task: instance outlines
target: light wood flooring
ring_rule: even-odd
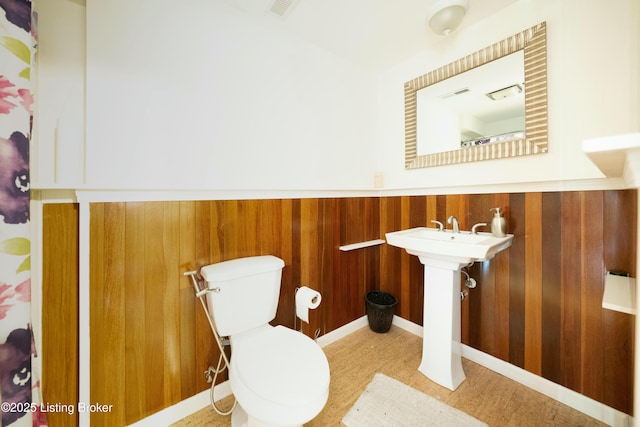
[[[306,426],[341,426],[341,420],[358,398],[375,374],[379,372],[398,380],[470,415],[492,426],[605,426],[605,424],[473,362],[463,359],[463,365],[467,378],[454,392],[434,383],[417,371],[421,354],[421,338],[392,325],[390,332],[378,334],[365,327],[334,343],[324,347],[331,369],[331,384],[328,402],[322,412]],[[172,425],[176,427],[211,426],[230,426],[230,417],[221,417],[210,406]],[[233,403],[229,396],[219,403],[226,409]]]

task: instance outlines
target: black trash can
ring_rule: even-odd
[[[370,329],[378,333],[385,333],[390,329],[395,311],[395,307],[397,304],[397,299],[391,294],[379,291],[370,291],[365,295],[367,317]]]

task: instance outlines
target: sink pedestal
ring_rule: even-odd
[[[423,344],[422,359],[418,370],[435,382],[451,390],[455,390],[466,378],[462,367],[461,356],[461,304],[460,291],[461,275],[459,266],[455,269],[432,266],[421,257],[420,258],[424,265],[424,297]]]
[[[424,267],[424,292],[423,351],[419,371],[442,386],[455,390],[465,379],[461,361],[461,307],[460,288],[461,268],[474,262],[489,260],[499,252],[510,246],[514,236],[510,234],[504,237],[497,237],[489,233],[454,232],[422,227],[418,227],[401,231],[386,233],[387,242],[391,245],[405,249],[408,254],[418,256]]]

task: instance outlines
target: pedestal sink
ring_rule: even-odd
[[[449,230],[440,230],[433,228],[419,227],[386,234],[387,244],[403,248],[410,254],[418,256],[424,267],[424,292],[423,343],[422,359],[418,370],[435,382],[454,391],[466,378],[461,364],[460,282],[460,269],[474,262],[487,260],[493,258],[495,254],[509,247],[514,236],[496,237],[489,233],[480,233],[474,234],[467,232],[454,233]]]

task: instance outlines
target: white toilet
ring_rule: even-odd
[[[312,339],[301,333],[282,326],[273,327],[268,322],[275,318],[279,297],[283,260],[273,256],[257,256],[227,261],[203,267],[200,272],[208,284],[207,305],[219,335],[229,337],[231,345],[231,357],[229,371],[230,386],[238,404],[232,415],[232,426],[300,426],[311,420],[322,410],[328,398],[330,377],[328,361],[322,350]]]

